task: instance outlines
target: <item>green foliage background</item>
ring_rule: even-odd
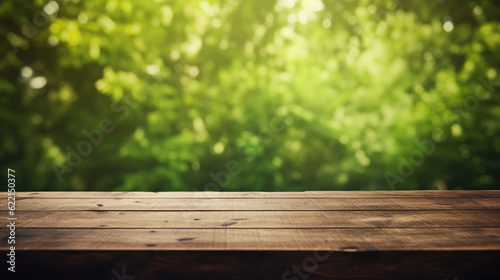
[[[8,0],[0,2],[0,71],[1,169],[16,169],[18,190],[147,190],[154,191],[187,190],[261,190],[265,191],[387,189],[493,189],[500,187],[500,115],[498,77],[500,58],[500,6],[492,0],[459,1],[305,0],[208,0],[204,1],[132,0],[102,0],[16,1]],[[86,138],[82,132],[97,129],[105,117],[112,121],[113,132],[103,134],[102,141],[74,167],[67,165],[73,160],[67,148],[75,150]],[[417,143],[433,143],[435,150],[425,154]]]

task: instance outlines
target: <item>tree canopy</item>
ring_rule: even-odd
[[[1,1],[0,6],[0,43],[1,166],[16,169],[20,190],[142,190],[155,191],[186,190],[251,191],[418,189],[492,189],[500,187],[500,94],[498,73],[500,62],[500,5],[491,0],[460,1],[304,0],[207,0],[203,1],[135,0],[37,0],[33,1]]]

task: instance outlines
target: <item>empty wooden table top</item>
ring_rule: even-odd
[[[500,250],[500,191],[429,191],[319,192],[285,192],[275,193],[253,192],[71,192],[18,192],[16,196],[16,210],[19,250],[138,250],[142,249],[155,250],[320,250],[346,251],[421,250]],[[1,249],[6,249],[7,244],[2,242]],[[4,228],[2,235],[8,234]]]
[[[500,191],[337,191],[314,191],[310,192],[54,192],[16,192],[16,251],[31,251],[174,251],[178,252],[199,251],[250,251],[305,252],[318,251],[341,252],[418,252],[447,251],[500,252]],[[9,233],[6,227],[0,230],[2,236],[1,251],[7,251],[9,246],[5,240]],[[7,199],[7,193],[1,193],[2,199]],[[4,218],[9,214],[4,210]]]

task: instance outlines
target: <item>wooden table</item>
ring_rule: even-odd
[[[16,276],[26,280],[28,276],[38,275],[37,279],[226,279],[487,279],[500,279],[500,191],[380,191],[334,192],[318,191],[314,192],[159,192],[17,192],[16,197]],[[1,261],[5,264],[9,247],[6,241],[10,231],[2,226]],[[6,200],[7,194],[3,193],[1,198]],[[4,209],[3,216],[9,217]]]

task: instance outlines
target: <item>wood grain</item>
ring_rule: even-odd
[[[206,211],[199,212],[157,211],[18,211],[17,228],[130,228],[191,228],[195,229],[212,228],[367,228],[428,228],[432,227],[445,228],[461,227],[484,228],[500,227],[500,211],[493,210],[477,211],[462,210],[464,211],[311,211]]]
[[[62,229],[38,229],[22,229],[17,231],[16,241],[18,245],[17,251],[32,250],[183,250],[258,250],[303,251],[326,250],[349,252],[370,251],[475,250],[500,250],[500,228],[377,228],[343,229],[241,229],[235,228],[213,229],[110,229],[103,228],[93,229],[66,228]],[[8,229],[1,229],[0,235],[3,239],[7,238]],[[8,247],[7,243],[2,240],[0,250],[6,251]]]
[[[481,198],[475,197],[471,198],[423,197],[402,197],[398,198],[346,198],[314,199],[310,198],[298,199],[275,199],[271,198],[244,200],[231,198],[193,199],[159,199],[139,198],[135,199],[121,198],[80,199],[66,198],[27,198],[16,201],[17,211],[30,210],[30,211],[95,210],[138,211],[237,211],[319,211],[348,210],[352,211],[375,210],[383,211],[396,210],[500,210],[500,198]]]

